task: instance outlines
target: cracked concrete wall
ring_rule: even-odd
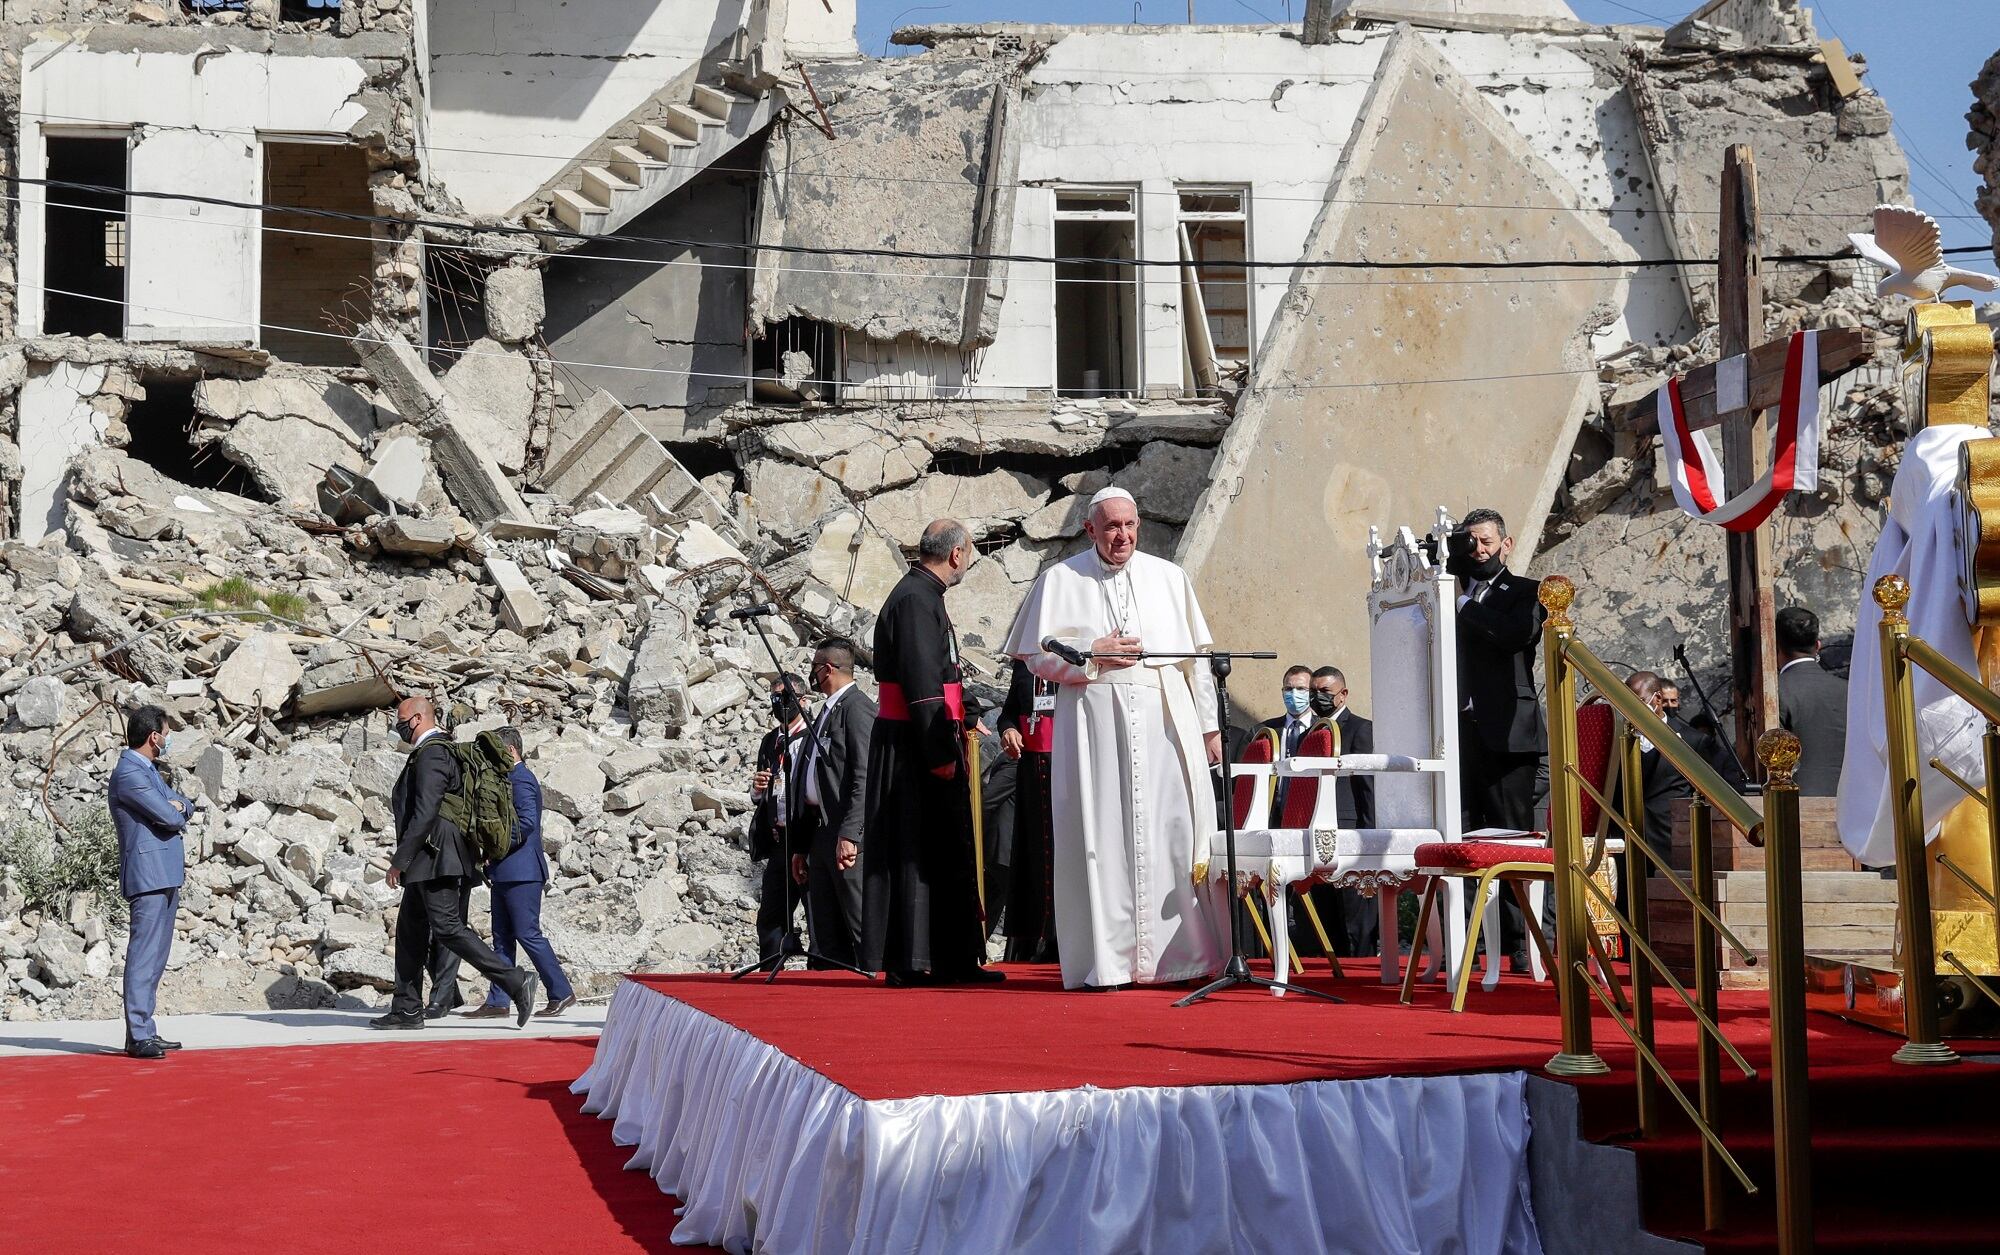
[[[1635,53],[1630,70],[1632,93],[1673,230],[1675,255],[1686,258],[1715,257],[1723,150],[1733,143],[1749,143],[1757,160],[1764,252],[1770,254],[1825,254],[1849,251],[1846,232],[1865,229],[1874,204],[1908,201],[1908,171],[1885,102],[1871,90],[1840,101],[1812,46],[1788,51],[1767,49],[1738,53]],[[1786,301],[1801,296],[1819,275],[1817,268],[1773,265],[1763,271],[1767,298]],[[1713,322],[1712,272],[1692,267],[1681,278],[1702,322]]]
[[[600,387],[615,395],[661,440],[685,440],[718,431],[717,412],[744,399],[748,359],[744,331],[748,273],[741,265],[755,188],[753,176],[710,171],[631,225],[629,235],[700,242],[700,247],[609,241],[551,259],[545,272],[546,312],[543,332],[552,356],[577,363],[640,363],[661,373],[578,365],[566,368],[589,388]]]
[[[740,6],[708,0],[590,0],[586,14],[573,6],[497,0],[429,0],[428,39],[433,173],[473,215],[502,216],[532,195],[542,183],[736,29]]]
[[[1968,147],[1975,153],[1973,168],[1982,180],[1977,196],[1977,208],[1993,227],[1996,260],[2000,260],[2000,52],[1996,52],[1984,65],[1977,79],[1970,85],[1973,95],[1973,105],[1967,116],[1969,128]]]
[[[816,64],[809,71],[834,133],[829,139],[810,104],[779,119],[765,148],[755,239],[762,245],[905,249],[926,253],[968,253],[980,243],[988,150],[997,95],[1011,89],[1006,63],[982,57],[932,55],[898,60]],[[909,334],[941,345],[969,344],[978,338],[978,318],[967,328],[967,261],[759,253],[752,294],[752,322],[774,323],[790,317],[821,320],[885,341]]]

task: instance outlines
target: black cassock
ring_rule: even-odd
[[[960,975],[978,967],[984,954],[974,863],[970,795],[963,747],[961,678],[955,636],[945,608],[943,583],[921,567],[911,568],[880,609],[874,635],[874,669],[880,685],[879,711],[870,748],[863,871],[864,889],[860,964],[865,970]],[[946,763],[958,768],[949,781],[931,773]]]
[[[1008,961],[1053,963],[1058,961],[1053,899],[1051,748],[1054,686],[1034,678],[1023,661],[1014,661],[1008,693],[1000,713],[1000,727],[1014,727],[1023,735],[1023,751],[1018,764],[1005,917]]]

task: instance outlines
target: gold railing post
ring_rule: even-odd
[[[1902,930],[1902,991],[1907,1042],[1893,1056],[1896,1062],[1915,1065],[1952,1064],[1960,1057],[1940,1040],[1938,976],[1933,937],[1913,690],[1913,669],[1908,655],[1909,625],[1904,609],[1911,592],[1906,578],[1892,574],[1878,580],[1872,592],[1881,611],[1880,648],[1885,698],[1889,785],[1894,819],[1900,923]]]
[[[1814,1246],[1811,1200],[1810,1125],[1806,1040],[1802,884],[1798,791],[1792,776],[1800,754],[1800,742],[1792,732],[1772,728],[1757,741],[1757,755],[1766,772],[1763,831],[1766,862],[1767,958],[1772,1045],[1772,1093],[1778,1239],[1781,1255],[1804,1255]]]
[[[1989,722],[1983,738],[1983,746],[1986,787],[1985,792],[1989,842],[1988,882],[1986,888],[1991,895],[1990,902],[2000,914],[2000,728]]]
[[[1700,910],[1692,911],[1695,999],[1713,1021],[1719,1011],[1720,939],[1713,925]],[[1717,895],[1714,881],[1711,808],[1698,794],[1691,800],[1689,812],[1690,852],[1690,879],[1700,904],[1717,911]],[[1721,1106],[1721,1073],[1719,1045],[1712,1035],[1701,1033],[1697,1038],[1698,1104],[1703,1121],[1713,1128],[1719,1125]],[[1702,1187],[1704,1226],[1707,1231],[1719,1230],[1725,1219],[1723,1165],[1715,1150],[1704,1141],[1702,1148]]]
[[[1542,580],[1538,597],[1548,616],[1543,635],[1549,756],[1549,812],[1557,922],[1557,971],[1551,974],[1558,992],[1563,1048],[1545,1065],[1550,1073],[1562,1076],[1607,1074],[1609,1068],[1594,1051],[1591,1033],[1591,996],[1583,966],[1589,956],[1585,935],[1589,926],[1583,889],[1575,881],[1581,874],[1580,793],[1571,767],[1576,761],[1575,678],[1566,654],[1575,630],[1569,613],[1575,590],[1571,581],[1559,575]]]
[[[1628,958],[1631,988],[1633,1029],[1648,1047],[1655,1047],[1653,988],[1653,974],[1650,965],[1642,959],[1639,943],[1650,943],[1647,861],[1635,852],[1626,854],[1625,867],[1628,919],[1636,941]],[[1637,733],[1627,724],[1617,751],[1621,755],[1622,809],[1627,825],[1624,830],[1628,842],[1647,838],[1643,778],[1643,761]],[[1635,1109],[1641,1137],[1656,1136],[1659,1122],[1657,1079],[1648,1067],[1635,1068]]]

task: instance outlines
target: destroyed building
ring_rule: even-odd
[[[82,845],[128,702],[160,700],[180,723],[173,765],[204,802],[166,1006],[367,998],[388,986],[387,792],[399,760],[383,711],[395,691],[436,693],[460,731],[518,722],[551,801],[549,933],[585,983],[637,966],[715,966],[750,954],[753,886],[739,834],[770,664],[755,636],[696,616],[737,591],[778,599],[777,643],[794,665],[809,633],[866,634],[928,518],[964,518],[984,554],[949,600],[979,683],[1001,678],[995,652],[1029,580],[1081,545],[1082,503],[1108,481],[1137,494],[1147,547],[1191,566],[1221,639],[1345,665],[1366,708],[1360,625],[1368,525],[1424,524],[1434,506],[1502,508],[1528,562],[1580,578],[1582,624],[1608,656],[1660,662],[1669,638],[1720,666],[1719,541],[1676,514],[1630,409],[1662,371],[1711,359],[1709,269],[1713,249],[1722,147],[1748,141],[1760,160],[1767,255],[1836,253],[1876,201],[1906,199],[1904,163],[1858,54],[1822,44],[1795,0],[1714,0],[1671,29],[1583,24],[1558,0],[1314,0],[1301,26],[942,26],[901,30],[892,58],[858,53],[852,0],[601,0],[582,23],[564,5],[466,0],[12,0],[0,10],[0,119],[14,195],[0,205],[1,562],[15,591],[0,615],[9,850],[49,826]],[[1902,418],[1887,366],[1893,318],[1858,288],[1852,262],[1767,266],[1773,324],[1878,328],[1883,362],[1837,387],[1821,498],[1785,507],[1778,591],[1847,626]],[[0,876],[0,1015],[100,1015],[115,1009],[113,916],[83,894],[54,901],[18,862]],[[1246,669],[1237,686],[1255,714],[1277,677]],[[1525,265],[1556,259],[1629,263],[1585,272]]]

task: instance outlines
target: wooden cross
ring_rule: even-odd
[[[1757,186],[1753,155],[1747,144],[1728,148],[1722,174],[1716,293],[1722,359],[1747,356],[1747,387],[1739,397],[1718,398],[1718,368],[1713,364],[1688,373],[1681,383],[1683,411],[1690,429],[1723,428],[1724,499],[1750,488],[1770,456],[1770,437],[1761,414],[1781,401],[1789,340],[1765,341]],[[1747,532],[1726,532],[1730,614],[1731,689],[1736,751],[1753,775],[1757,737],[1778,723],[1774,628],[1773,557],[1769,530],[1761,525]],[[1818,374],[1822,385],[1873,355],[1873,337],[1860,328],[1820,332]],[[1630,428],[1641,436],[1657,433],[1656,400],[1650,396],[1635,407]]]

